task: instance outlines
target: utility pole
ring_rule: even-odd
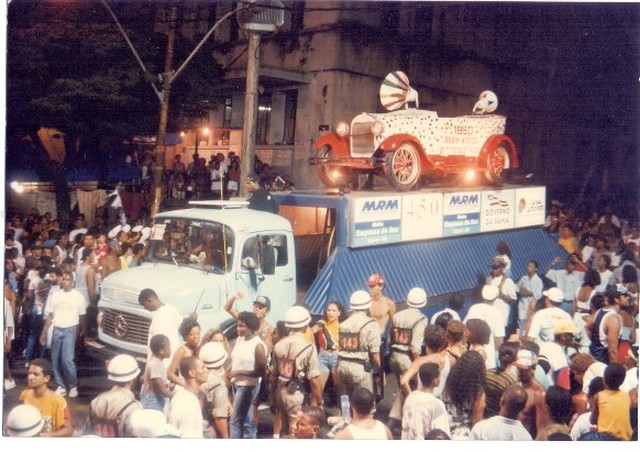
[[[239,12],[237,19],[241,27],[248,32],[248,41],[245,99],[244,109],[243,138],[242,144],[240,173],[243,180],[254,171],[256,127],[258,106],[258,86],[260,63],[260,33],[277,31],[284,23],[284,6],[280,0],[248,0],[250,8]],[[248,195],[245,185],[242,180],[239,187],[239,196],[244,198]]]
[[[260,60],[260,34],[250,30],[249,35],[246,81],[246,87],[244,107],[244,121],[242,139],[241,163],[240,172],[242,178],[239,185],[239,193],[240,197],[246,197],[248,194],[243,180],[254,171],[255,146],[257,113],[259,96],[258,87]]]
[[[153,192],[154,196],[150,212],[151,216],[155,215],[159,210],[162,200],[162,175],[164,168],[164,161],[166,153],[166,135],[169,106],[169,98],[171,85],[182,72],[195,55],[211,36],[221,23],[240,12],[251,7],[247,5],[239,4],[235,9],[223,15],[210,29],[179,68],[174,72],[172,68],[175,39],[175,33],[177,17],[177,8],[175,0],[171,0],[167,45],[164,72],[162,76],[162,92],[156,87],[154,79],[150,74],[112,9],[106,0],[100,0],[114,20],[117,26],[130,48],[141,68],[150,81],[153,89],[161,102],[160,121],[154,154]]]
[[[173,1],[170,6],[170,13],[164,71],[162,80],[163,84],[159,127],[154,154],[153,190],[154,196],[151,207],[150,216],[153,217],[159,210],[162,199],[162,178],[164,167],[166,151],[166,134],[168,118],[169,102],[170,91],[173,78],[172,70],[173,64],[173,57],[175,41],[175,34],[177,11],[177,6]]]

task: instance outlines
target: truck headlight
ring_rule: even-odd
[[[371,130],[374,136],[378,136],[383,134],[384,130],[384,126],[382,122],[378,121],[374,121],[371,127]]]
[[[343,137],[348,135],[350,131],[350,127],[348,123],[345,121],[340,121],[339,123],[338,121],[336,128],[336,132],[339,136]]]
[[[96,319],[98,328],[101,328],[102,330],[103,318],[104,316],[102,311],[101,310],[98,314]]]

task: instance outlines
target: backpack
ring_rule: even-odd
[[[421,318],[416,322],[409,328],[404,328],[396,327],[395,325],[391,327],[391,345],[397,345],[410,346],[413,338],[413,330],[418,324],[424,320]]]
[[[339,332],[339,343],[341,351],[350,352],[358,352],[362,351],[360,345],[360,332],[369,324],[376,320],[371,319],[362,326],[358,332],[352,333],[347,333]]]
[[[131,400],[120,409],[117,414],[115,419],[105,418],[96,416],[92,413],[89,414],[88,422],[89,422],[91,429],[96,434],[101,437],[120,437],[120,425],[122,413],[130,406],[136,402],[136,400]]]

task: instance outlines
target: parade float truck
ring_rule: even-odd
[[[272,193],[279,206],[279,215],[248,209],[245,201],[194,201],[189,208],[159,213],[155,217],[148,241],[146,255],[141,266],[115,272],[103,280],[100,293],[98,338],[88,342],[88,353],[105,357],[124,352],[133,354],[143,361],[147,353],[148,331],[152,315],[137,302],[140,292],[147,287],[155,290],[161,302],[175,306],[184,317],[195,312],[203,333],[210,328],[220,328],[232,339],[235,334],[235,321],[224,309],[225,301],[240,290],[245,296],[234,304],[238,311],[250,310],[257,295],[266,295],[272,300],[268,320],[273,326],[293,304],[303,302],[315,317],[321,315],[328,302],[337,300],[347,307],[351,292],[367,288],[366,281],[372,273],[381,273],[387,281],[383,293],[402,304],[409,290],[416,286],[424,287],[430,300],[424,314],[429,315],[447,301],[451,293],[461,293],[471,302],[486,277],[498,240],[506,241],[513,250],[512,271],[515,276],[524,274],[528,259],[544,263],[566,254],[544,229],[546,187],[505,185],[500,187],[466,188],[438,187],[434,184],[421,190],[403,192],[375,189],[371,191],[303,190]]]
[[[382,105],[389,111],[384,113],[362,113],[353,118],[350,124],[344,121],[338,123],[334,132],[327,133],[315,141],[316,155],[310,159],[310,164],[316,165],[320,181],[328,188],[358,189],[357,177],[362,174],[383,176],[390,186],[399,191],[407,191],[418,188],[427,180],[464,177],[465,181],[495,185],[503,182],[505,172],[518,167],[518,158],[513,140],[505,134],[506,117],[493,114],[498,104],[497,96],[491,91],[482,92],[470,115],[455,117],[439,117],[437,112],[418,109],[418,94],[410,85],[407,77],[403,72],[397,71],[389,74],[382,83],[379,94]]]
[[[272,323],[283,318],[286,310],[296,302],[296,266],[293,235],[290,221],[281,216],[249,209],[247,201],[194,201],[189,208],[160,213],[155,216],[144,261],[140,266],[112,273],[102,282],[98,307],[98,339],[89,343],[89,351],[108,356],[125,351],[141,357],[147,355],[148,332],[152,315],[139,304],[138,297],[143,288],[154,289],[162,303],[173,305],[185,316],[195,312],[203,333],[210,328],[221,328],[229,337],[235,333],[235,320],[223,309],[227,298],[241,291],[245,296],[236,302],[235,308],[239,311],[251,310],[253,301],[259,293],[273,300],[269,317]]]

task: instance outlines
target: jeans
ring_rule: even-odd
[[[164,413],[167,407],[169,399],[161,395],[156,394],[152,391],[140,391],[140,400],[144,409],[153,409]]]
[[[27,362],[29,362],[35,357],[44,358],[46,346],[40,346],[39,341],[44,324],[44,317],[40,315],[35,315],[31,314],[30,316],[26,349],[25,356]]]
[[[234,439],[245,438],[257,438],[257,430],[254,423],[253,418],[252,402],[256,398],[259,391],[259,385],[253,386],[234,386],[233,408],[230,420],[230,438]]]
[[[76,338],[77,326],[73,326],[66,328],[60,328],[54,327],[51,353],[54,381],[59,387],[70,388],[76,387],[78,383],[77,374],[74,358]]]
[[[572,300],[566,300],[562,302],[559,307],[566,312],[571,316],[573,316],[572,309]]]

